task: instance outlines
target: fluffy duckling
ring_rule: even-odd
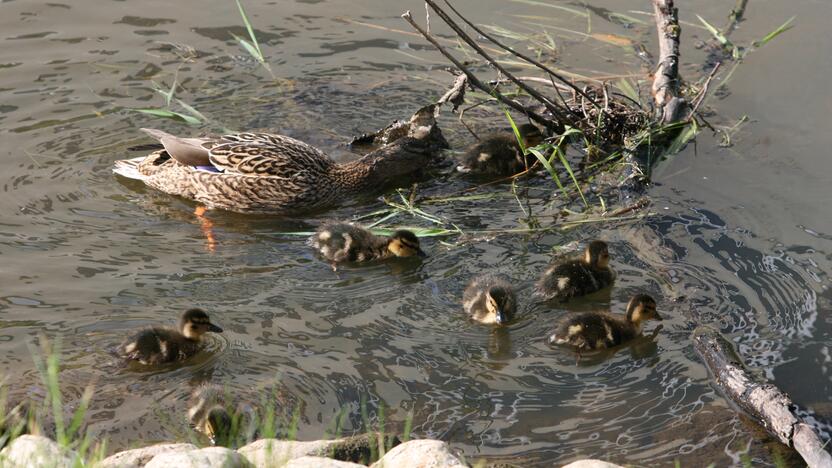
[[[394,257],[427,256],[420,247],[419,239],[413,232],[405,230],[396,231],[390,237],[373,235],[370,231],[352,223],[340,222],[331,222],[321,225],[308,242],[320,255],[331,262],[334,269],[336,264],[344,262],[363,262]]]
[[[619,345],[633,339],[641,334],[643,323],[648,320],[663,320],[656,308],[656,302],[651,296],[644,294],[639,294],[632,297],[627,306],[625,319],[600,312],[589,312],[567,316],[558,323],[556,330],[549,338],[549,344],[569,345],[577,348],[579,359],[581,351],[604,349]]]
[[[516,311],[516,297],[511,285],[504,277],[493,275],[483,275],[473,279],[466,288],[463,294],[463,306],[467,314],[474,320],[482,324],[497,325],[502,325],[512,320]]]
[[[257,421],[250,406],[241,404],[234,407],[228,401],[230,395],[219,386],[214,384],[203,384],[195,389],[192,394],[188,412],[189,420],[195,430],[206,435],[214,445],[229,446],[234,442],[240,440],[248,442],[254,439]]]
[[[524,156],[513,130],[491,133],[469,148],[461,159],[457,170],[461,172],[488,175],[510,176],[521,172],[532,165],[535,160],[534,156]],[[543,135],[537,126],[530,124],[524,124],[517,127],[525,148],[537,146],[543,141]]]
[[[178,328],[162,327],[153,327],[142,330],[122,344],[118,350],[121,357],[129,361],[136,361],[145,365],[155,365],[188,359],[198,352],[204,335],[208,332],[221,333],[223,329],[211,322],[207,313],[200,309],[195,308],[185,311],[181,316]]]
[[[550,265],[544,272],[535,287],[535,294],[545,300],[556,299],[564,301],[572,297],[581,296],[598,291],[612,284],[615,278],[615,274],[609,266],[609,251],[606,242],[595,240],[587,245],[582,258]]]

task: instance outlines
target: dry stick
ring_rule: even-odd
[[[685,103],[684,99],[679,97],[679,78],[678,69],[680,53],[679,52],[680,28],[678,20],[678,10],[674,5],[673,0],[653,0],[654,11],[659,42],[659,56],[658,65],[654,78],[652,89],[657,110],[657,115],[661,116],[662,122],[666,124],[679,120],[681,112]]]
[[[708,369],[716,386],[724,396],[781,443],[796,449],[810,468],[832,468],[832,456],[824,450],[824,445],[815,432],[792,411],[794,404],[791,399],[776,386],[765,380],[756,378],[745,368],[741,358],[734,349],[731,343],[716,330],[707,326],[698,326],[692,336],[695,349]]]
[[[731,34],[736,27],[738,23],[742,20],[748,1],[749,0],[737,0],[735,7],[732,10],[729,16],[729,23],[723,29],[723,35],[727,36]]]
[[[527,115],[531,119],[543,126],[547,127],[552,125],[551,121],[530,109],[504,96],[496,89],[491,90],[487,87],[472,73],[460,62],[443,47],[429,34],[414,21],[409,10],[400,15],[442,54],[447,58],[461,71],[467,76],[470,83],[474,86],[493,96],[508,106]]]
[[[519,87],[540,102],[555,116],[561,121],[568,122],[565,115],[566,108],[557,105],[541,94],[538,91],[519,80],[512,74],[498,63],[472,39],[467,35],[457,23],[431,0],[425,0],[426,4],[430,6],[443,20],[447,24],[452,28],[461,39],[474,49],[477,53]]]
[[[695,114],[699,107],[705,99],[708,91],[709,85],[712,79],[713,79],[721,64],[721,62],[717,62],[707,78],[705,82],[701,91],[697,97],[694,105],[687,119],[688,122],[693,119]]]
[[[543,70],[551,76],[556,78],[565,84],[577,93],[582,95],[591,102],[595,107],[600,109],[600,106],[587,94],[567,79],[538,61],[509,47],[488,34],[474,24],[466,18],[449,3],[447,0],[445,2],[451,10],[463,20],[467,24],[479,34],[494,44],[525,61],[530,63]],[[427,3],[432,4],[432,1],[426,0]]]

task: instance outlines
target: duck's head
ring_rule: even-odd
[[[207,313],[201,309],[195,308],[188,310],[182,314],[179,325],[180,331],[186,338],[198,341],[208,332],[220,333],[224,330],[211,322]]]
[[[210,408],[204,419],[197,428],[201,432],[210,438],[214,445],[227,446],[230,441],[232,426],[232,417],[224,407],[220,405],[216,405]]]
[[[518,130],[522,140],[524,148],[534,147],[539,145],[544,141],[544,136],[538,127],[529,123],[519,125]]]
[[[494,286],[487,291],[486,302],[486,308],[490,314],[494,317],[493,323],[500,325],[506,324],[513,318],[514,312],[514,299],[511,291],[501,286]]]
[[[627,320],[639,326],[644,322],[648,320],[656,320],[661,321],[663,319],[656,309],[656,302],[651,296],[644,294],[637,294],[631,298],[627,306]]]
[[[425,253],[420,247],[420,243],[418,238],[412,231],[404,230],[400,230],[393,233],[389,240],[387,248],[391,253],[397,257],[411,257],[413,256],[426,257]]]
[[[593,268],[601,269],[605,269],[608,267],[610,258],[607,244],[605,242],[598,240],[594,240],[586,246],[584,254],[584,262]]]

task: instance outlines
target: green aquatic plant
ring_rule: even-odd
[[[249,36],[249,40],[244,39],[236,35],[232,34],[234,38],[243,48],[247,52],[264,67],[271,76],[275,78],[270,66],[264,56],[250,20],[243,7],[240,0],[235,0],[238,9]]]

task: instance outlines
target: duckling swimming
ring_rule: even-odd
[[[345,262],[362,262],[397,257],[427,256],[420,247],[419,239],[413,232],[405,230],[396,231],[390,237],[374,235],[368,230],[355,224],[343,222],[328,222],[319,227],[315,234],[307,242],[323,257],[331,262],[335,269],[335,264]]]
[[[561,320],[558,324],[556,330],[549,338],[549,344],[569,345],[577,348],[580,357],[580,351],[604,349],[619,345],[641,335],[643,322],[650,320],[663,320],[656,308],[656,302],[651,296],[644,294],[639,294],[632,297],[627,306],[625,319],[600,312],[590,312],[570,315]]]
[[[201,341],[206,332],[222,333],[223,329],[211,322],[206,312],[200,309],[192,308],[183,313],[180,319],[178,329],[167,327],[152,327],[141,331],[121,345],[118,350],[120,356],[129,361],[136,361],[145,365],[155,365],[177,361],[183,361],[195,355],[201,348]]]
[[[457,170],[461,172],[488,175],[495,175],[510,176],[521,172],[532,165],[535,160],[533,155],[524,156],[521,148],[513,131],[503,131],[489,134],[479,142],[471,146],[462,158]],[[543,135],[537,126],[531,124],[523,124],[517,128],[523,142],[523,149],[539,145],[543,140]]]
[[[482,275],[473,279],[466,288],[463,294],[463,306],[467,314],[474,320],[483,324],[503,325],[512,320],[516,311],[516,297],[511,285],[504,277],[493,275]]]
[[[602,241],[596,240],[589,243],[585,249],[583,258],[550,265],[544,272],[535,287],[535,294],[545,300],[557,299],[564,301],[572,297],[580,296],[595,292],[611,285],[615,278],[615,274],[609,266],[609,253],[607,244]]]
[[[196,388],[192,394],[188,412],[189,420],[195,430],[208,436],[214,445],[228,446],[237,441],[249,442],[254,439],[257,422],[252,408],[248,405],[241,404],[234,407],[229,403],[230,393],[226,392],[217,384],[203,384]]]

